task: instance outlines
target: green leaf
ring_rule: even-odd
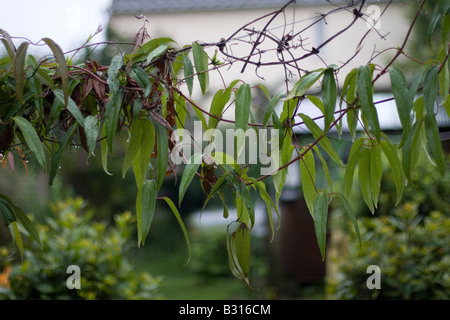
[[[363,137],[359,137],[353,144],[350,151],[348,158],[347,164],[344,175],[343,184],[343,192],[346,197],[350,196],[353,184],[353,178],[357,162],[361,154],[361,150],[364,144],[365,140]]]
[[[381,149],[380,145],[375,145],[370,151],[370,186],[374,207],[377,208],[378,199],[380,191],[380,187],[382,174]]]
[[[324,71],[323,84],[322,82],[323,94],[324,116],[325,131],[328,130],[334,118],[334,114],[336,105],[337,95],[337,88],[334,76],[334,72],[333,68],[328,68]]]
[[[132,123],[130,129],[130,136],[127,150],[124,159],[122,170],[122,176],[125,177],[125,175],[132,163],[141,146],[143,132],[142,125],[142,120],[135,119]]]
[[[310,72],[310,73],[306,74],[300,78],[300,80],[295,84],[294,85],[292,89],[286,97],[285,100],[289,100],[296,97],[300,97],[303,96],[312,85],[317,82],[322,75],[325,71],[326,69],[321,68]]]
[[[65,151],[70,144],[70,143],[75,132],[78,127],[78,123],[74,123],[64,135],[63,139],[62,140],[59,145],[59,149],[55,152],[51,160],[51,165],[49,177],[49,185],[53,185],[52,184],[60,165],[60,161]]]
[[[157,188],[156,181],[152,179],[152,180],[147,179],[144,183],[142,187],[141,199],[142,219],[142,244],[145,245],[145,240],[147,236],[154,216],[156,204]]]
[[[191,247],[190,242],[189,235],[178,210],[175,205],[170,198],[166,197],[163,197],[163,198],[167,204],[168,204],[176,218],[181,228],[185,238],[186,243],[188,247],[188,253],[189,255],[188,260],[185,265],[187,265],[189,262],[191,258]]]
[[[435,112],[434,107],[437,94],[438,82],[438,77],[439,65],[434,64],[429,67],[425,73],[424,78],[424,86],[423,90],[424,104],[425,111],[427,117],[435,117]]]
[[[425,131],[427,140],[427,144],[429,148],[432,157],[440,171],[441,175],[444,176],[446,171],[444,155],[441,142],[439,133],[439,129],[435,117],[428,117],[428,115],[425,119]]]
[[[113,146],[113,140],[116,133],[118,124],[119,116],[122,104],[123,91],[121,90],[114,96],[109,99],[106,105],[105,118],[106,118],[105,122],[106,128],[106,136],[109,150],[112,154]]]
[[[310,150],[299,160],[300,166],[301,182],[303,193],[304,198],[308,208],[311,215],[313,215],[314,211],[314,204],[317,193],[315,183],[316,182],[315,163],[314,156],[312,150]]]
[[[31,151],[36,158],[39,164],[40,164],[44,171],[46,171],[46,161],[43,146],[38,135],[37,134],[34,128],[25,118],[18,116],[12,118],[21,131],[24,139],[28,146]]]
[[[18,219],[27,231],[40,247],[41,244],[38,232],[33,224],[29,219],[23,210],[15,205],[14,204],[9,198],[2,194],[0,194],[0,200],[9,205],[8,208],[12,209],[13,211],[12,212],[14,216]],[[9,219],[8,220],[12,217],[8,215]],[[4,218],[4,222],[6,221]]]
[[[14,236],[14,240],[19,250],[21,256],[21,260],[23,261],[24,255],[24,248],[22,238],[20,233],[16,222],[12,222],[13,232]]]
[[[108,69],[108,77],[107,82],[109,86],[113,99],[119,94],[119,79],[118,77],[120,68],[123,66],[123,58],[121,54],[118,54],[112,58],[110,65]]]
[[[403,195],[405,183],[405,179],[403,171],[400,160],[397,153],[397,150],[391,143],[388,139],[388,137],[383,134],[385,140],[381,141],[380,145],[382,150],[388,161],[394,178],[394,182],[396,186],[397,197],[396,200],[396,205],[399,203]]]
[[[91,115],[85,118],[85,130],[89,155],[92,155],[94,151],[96,144],[98,136],[98,120],[97,116],[93,115]]]
[[[185,194],[185,193],[197,171],[199,167],[202,162],[202,154],[200,153],[194,153],[188,161],[183,172],[179,188],[179,207],[181,207],[181,203]]]
[[[183,58],[183,69],[185,81],[188,88],[188,89],[190,96],[192,96],[193,86],[193,80],[194,68],[192,63],[188,55],[184,53]]]
[[[397,108],[398,113],[403,130],[407,134],[410,127],[411,116],[411,112],[413,103],[410,96],[409,91],[406,86],[406,79],[403,73],[400,68],[394,67],[390,67],[389,72],[391,81],[391,85]]]
[[[370,171],[371,167],[370,163],[371,159],[371,154],[370,149],[366,149],[362,150],[361,155],[359,160],[358,173],[358,177],[361,190],[363,198],[369,209],[373,215],[374,211],[374,202],[372,197],[371,186],[371,178]]]
[[[291,136],[287,133],[284,138],[283,144],[281,148],[281,162],[280,167],[286,164],[292,160],[292,154],[295,148],[292,144]],[[279,201],[281,194],[286,178],[287,170],[287,166],[277,172],[273,177],[273,182],[276,194],[276,199],[275,203],[278,208]]]
[[[85,120],[81,112],[76,104],[71,97],[67,97],[67,103],[65,103],[65,99],[64,94],[61,89],[56,89],[53,91],[56,98],[63,104],[67,107],[67,109],[74,117],[83,129],[85,124],[84,125]]]
[[[208,57],[206,53],[201,46],[196,42],[192,42],[192,48],[194,59],[194,65],[197,73],[197,77],[199,81],[202,93],[205,94],[208,88],[209,83],[208,64]]]
[[[0,28],[0,33],[1,33],[3,37],[1,40],[5,47],[8,53],[10,60],[10,62],[13,66],[15,64],[14,59],[15,61],[16,48],[12,39],[8,32]]]
[[[242,201],[242,203],[245,208],[245,209],[249,216],[251,225],[250,226],[251,229],[255,224],[255,216],[254,203],[252,199],[249,191],[249,187],[248,186],[247,187],[245,182],[240,182],[238,186],[238,193],[239,197]],[[247,221],[242,221],[247,223]]]
[[[318,156],[321,162],[325,177],[327,181],[328,186],[331,192],[333,192],[333,184],[327,162],[326,161],[322,156],[317,146],[312,147]]]
[[[69,95],[69,77],[67,63],[63,52],[59,45],[55,43],[52,39],[48,38],[41,39],[47,44],[53,53],[55,57],[56,61],[59,66],[59,69],[61,77],[61,85],[64,97],[64,105],[68,105]]]
[[[3,221],[5,227],[9,226],[11,223],[17,221],[17,219],[14,208],[11,205],[8,201],[2,198],[0,198],[0,211],[2,215]]]
[[[415,168],[416,163],[419,158],[419,154],[422,149],[421,144],[422,139],[421,138],[421,134],[423,123],[423,121],[418,121],[413,125],[407,138],[402,148],[402,165],[404,174],[408,181],[412,182],[412,177],[411,175]]]
[[[450,81],[449,61],[447,60],[448,51],[443,44],[438,55],[438,59],[442,65],[442,68],[439,74],[439,82],[440,94],[442,98],[442,101],[447,101],[449,95]],[[450,15],[448,15],[449,17],[449,22],[450,20]]]
[[[252,99],[251,92],[251,88],[249,84],[242,84],[239,88],[236,94],[236,98],[235,105],[236,103],[235,114],[235,130],[240,129],[244,131],[247,129],[250,112],[251,101]]]
[[[18,100],[23,104],[25,101],[23,96],[23,92],[25,84],[25,64],[26,54],[29,43],[24,41],[18,48],[16,53],[14,65],[15,87],[15,93]]]
[[[361,237],[359,227],[354,213],[348,201],[345,196],[341,193],[338,192],[337,194],[342,201],[344,205],[345,211],[350,219],[352,223],[359,242],[360,251],[361,249]]]
[[[140,88],[144,89],[144,96],[146,99],[150,93],[152,89],[152,84],[149,78],[149,76],[142,68],[138,67],[133,67],[130,72],[130,76],[136,81]]]
[[[142,137],[139,155],[139,157],[141,164],[141,169],[143,178],[145,178],[149,169],[149,166],[154,148],[155,142],[155,129],[153,124],[150,120],[146,119],[142,119],[142,126]]]
[[[373,102],[373,95],[372,91],[373,89],[371,81],[370,70],[370,66],[359,66],[357,74],[357,83],[359,102],[361,106],[362,110],[371,129],[377,140],[380,141],[381,137],[381,132],[377,112],[375,106]]]
[[[166,44],[162,44],[156,48],[148,55],[146,60],[146,64],[150,64],[154,59],[159,57],[164,54],[167,50],[169,46]]]
[[[106,126],[107,125],[103,124],[101,134],[102,139],[100,141],[101,156],[102,166],[104,171],[107,175],[111,175],[113,174],[109,172],[107,166],[109,149],[108,151],[108,143],[106,138],[105,140],[106,134]]]
[[[176,43],[173,39],[165,37],[160,37],[162,38],[155,38],[150,40],[146,42],[141,46],[137,49],[133,57],[130,56],[132,55],[126,55],[125,58],[128,59],[132,58],[133,62],[134,63],[144,61],[148,56],[151,52],[161,45],[165,43]]]
[[[264,115],[263,122],[263,126],[265,129],[267,125],[270,118],[272,118],[272,115],[276,113],[274,113],[275,107],[281,98],[284,93],[283,91],[276,93],[275,96],[270,99],[269,104]]]
[[[230,99],[232,90],[234,87],[239,81],[240,80],[235,80],[224,90],[222,89],[217,92],[216,93],[212,101],[210,109],[210,113],[216,116],[221,117],[224,108]],[[219,120],[213,117],[209,117],[209,128],[215,128]]]
[[[320,139],[319,142],[321,146],[334,162],[340,166],[344,166],[342,162],[327,136],[325,134],[312,119],[308,116],[302,113],[298,114],[299,115],[315,139]]]
[[[250,271],[250,265],[251,243],[251,235],[250,230],[245,223],[240,223],[240,224],[235,233],[235,247],[237,260],[241,268],[244,279],[248,279]]]
[[[167,165],[169,149],[168,148],[168,133],[166,128],[160,125],[156,124],[154,126],[156,130],[157,142],[157,170],[158,168],[157,177],[157,190],[159,191],[164,181]]]
[[[322,261],[324,261],[325,257],[326,240],[327,230],[328,206],[328,197],[326,193],[322,190],[322,191],[317,193],[314,203],[314,212],[313,216],[314,220],[315,231],[318,244],[322,257]]]

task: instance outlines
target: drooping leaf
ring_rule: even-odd
[[[328,208],[328,195],[323,191],[318,192],[315,198],[314,205],[314,211],[313,215],[314,221],[315,231],[318,244],[322,257],[323,262],[325,258],[326,238],[327,232]]]
[[[303,194],[303,196],[308,208],[311,215],[313,215],[314,211],[314,204],[317,192],[315,184],[316,182],[316,178],[315,163],[314,156],[312,150],[310,150],[299,160],[300,166],[301,183]]]
[[[324,117],[325,131],[327,131],[330,125],[334,118],[334,114],[336,105],[337,93],[337,88],[334,76],[334,72],[333,68],[328,68],[324,71],[323,84],[322,82],[323,93]]]
[[[142,244],[145,244],[145,240],[148,234],[155,212],[157,191],[156,187],[156,181],[153,179],[147,179],[144,183],[142,187],[141,199],[142,219]]]
[[[64,96],[64,105],[68,105],[69,93],[69,77],[67,64],[64,53],[58,44],[55,43],[52,39],[48,38],[41,39],[46,43],[53,53],[55,57],[56,61],[59,66],[59,69],[61,77],[61,86]]]
[[[333,192],[333,184],[327,162],[326,161],[322,156],[317,146],[314,146],[313,148],[315,152],[318,156],[321,162],[325,177],[327,181],[328,186],[331,192]]]
[[[205,94],[208,88],[209,84],[208,61],[208,57],[206,53],[203,49],[198,42],[192,42],[192,49],[194,60],[194,65],[197,73],[197,77],[201,88],[202,93]]]
[[[200,153],[194,153],[188,161],[183,172],[181,180],[179,187],[179,208],[180,206],[186,191],[190,184],[193,178],[197,172],[199,167],[202,162],[202,154]]]
[[[235,116],[235,130],[240,129],[244,131],[247,129],[249,119],[251,102],[251,89],[249,84],[242,84],[239,88],[236,94],[236,100],[235,105],[236,103]]]
[[[391,81],[391,85],[397,108],[398,113],[402,127],[405,133],[409,132],[410,125],[411,113],[413,102],[410,97],[409,91],[406,86],[406,79],[401,69],[397,67],[390,67],[389,72]]]
[[[370,178],[370,186],[374,207],[377,208],[378,200],[380,189],[382,173],[381,151],[381,147],[378,144],[373,146],[373,147],[370,151],[370,172],[369,170]]]
[[[365,116],[370,128],[378,141],[380,141],[381,137],[381,133],[380,126],[378,118],[377,111],[373,102],[373,90],[370,73],[370,66],[359,66],[357,73],[357,86],[359,101],[362,110]]]
[[[94,151],[96,144],[98,136],[98,120],[97,116],[93,115],[91,115],[85,118],[85,130],[89,155],[92,155]]]
[[[130,72],[130,76],[136,81],[140,88],[144,89],[144,98],[146,98],[150,93],[152,89],[152,84],[149,78],[149,76],[142,68],[138,67],[133,67]]]
[[[118,124],[119,116],[122,104],[123,91],[119,90],[118,94],[113,97],[109,99],[106,105],[105,117],[106,117],[105,123],[106,127],[106,135],[108,146],[109,152],[113,152],[113,140],[116,133]]]
[[[112,98],[115,99],[117,94],[118,96],[120,91],[119,88],[119,71],[120,69],[123,65],[123,58],[121,54],[118,54],[112,58],[110,65],[108,69],[108,77],[107,81],[110,89],[110,93],[112,94]]]
[[[425,119],[425,131],[427,140],[427,144],[429,148],[432,157],[440,172],[443,177],[446,172],[444,155],[442,147],[441,139],[440,138],[438,125],[435,117],[428,117],[428,115]]]
[[[2,198],[0,198],[0,211],[2,215],[4,226],[7,227],[13,222],[17,221],[17,218],[14,209],[10,204],[9,202]]]
[[[411,128],[410,133],[407,138],[402,148],[402,166],[404,174],[408,181],[412,182],[412,177],[411,175],[415,168],[416,163],[419,158],[420,151],[422,150],[421,143],[421,132],[423,128],[423,121],[417,121]]]
[[[104,124],[102,125],[101,134],[100,146],[101,154],[101,158],[102,166],[104,171],[107,175],[111,175],[113,174],[109,172],[107,166],[109,149],[108,151],[108,144],[107,139],[105,139],[107,135],[106,132],[106,125]]]
[[[371,178],[370,171],[371,167],[370,163],[371,159],[371,154],[370,149],[367,148],[362,150],[359,161],[358,170],[358,176],[360,187],[362,194],[364,200],[370,211],[374,214],[374,203],[372,195],[371,186]]]
[[[26,54],[29,43],[25,41],[18,47],[15,57],[14,67],[15,85],[15,93],[17,98],[22,104],[25,102],[23,94],[24,89],[25,85],[25,64]]]
[[[37,134],[32,124],[24,118],[20,116],[17,116],[13,118],[14,121],[21,131],[24,139],[28,146],[31,151],[36,158],[39,164],[40,164],[44,171],[46,171],[46,161],[43,146],[38,135]]]
[[[401,199],[403,195],[405,183],[405,179],[402,168],[400,160],[397,153],[397,149],[392,145],[387,136],[383,134],[384,139],[380,144],[381,148],[389,163],[394,178],[394,182],[396,186],[397,197],[396,200],[396,206]]]
[[[170,198],[166,197],[163,197],[163,198],[167,204],[168,204],[176,218],[184,235],[186,243],[188,247],[188,259],[185,265],[187,265],[189,262],[191,258],[191,247],[189,235],[186,227],[177,208]]]
[[[168,146],[168,133],[166,128],[157,124],[153,126],[156,130],[157,142],[157,171],[158,169],[157,176],[157,190],[159,191],[163,183],[167,166],[168,156],[169,151]]]
[[[122,177],[125,177],[125,175],[132,163],[141,146],[142,137],[143,133],[142,124],[142,120],[136,120],[131,124],[130,131],[130,136],[127,150],[125,154],[122,170]]]
[[[162,44],[160,45],[152,51],[151,51],[147,57],[146,62],[146,64],[150,64],[154,59],[159,57],[164,54],[167,50],[169,46],[166,44]]]
[[[30,220],[22,209],[16,206],[9,198],[2,194],[0,194],[0,199],[1,199],[7,202],[14,211],[14,213],[18,221],[22,224],[25,229],[32,237],[36,243],[40,246],[41,244],[39,234],[35,226]]]
[[[438,82],[438,76],[439,66],[436,64],[434,64],[429,67],[425,73],[424,78],[424,82],[423,95],[425,112],[427,117],[435,117],[435,107],[434,109],[437,94]]]
[[[238,193],[239,197],[242,201],[242,203],[245,209],[249,216],[250,222],[249,228],[252,229],[255,224],[255,214],[254,203],[252,199],[249,191],[249,187],[243,182],[240,182],[238,186]],[[243,219],[242,222],[244,222],[248,224],[248,222]]]
[[[188,89],[190,96],[192,96],[194,81],[193,82],[194,69],[193,65],[188,55],[186,54],[184,55],[183,56],[183,69],[185,81],[188,88]]]
[[[22,238],[17,225],[17,222],[12,222],[11,226],[12,225],[14,237],[14,241],[16,244],[19,250],[21,257],[21,261],[23,261],[24,255],[24,248]]]
[[[235,236],[235,248],[236,252],[237,260],[241,268],[243,273],[244,279],[248,279],[250,271],[250,265],[251,243],[251,239],[250,228],[244,223],[240,223],[240,224],[236,231]]]
[[[153,124],[150,120],[146,119],[142,119],[142,125],[142,138],[139,153],[139,159],[141,163],[141,170],[143,178],[145,178],[149,169],[149,165],[152,155],[154,149],[155,141],[155,129]],[[150,169],[150,175],[152,179],[153,173]]]
[[[264,115],[263,124],[263,126],[265,129],[268,123],[269,119],[271,119],[274,113],[275,107],[281,98],[284,93],[284,92],[281,91],[276,94],[270,99],[269,104]]]

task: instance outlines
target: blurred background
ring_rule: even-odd
[[[339,204],[333,202],[330,216],[326,260],[322,261],[316,240],[313,222],[302,197],[298,165],[291,166],[280,205],[279,229],[272,242],[264,204],[255,203],[257,223],[252,235],[251,283],[256,290],[252,291],[241,281],[234,278],[229,270],[226,243],[226,227],[231,220],[222,218],[223,210],[220,201],[211,201],[200,216],[205,197],[198,182],[195,178],[184,199],[180,212],[188,228],[192,244],[192,258],[186,266],[188,252],[181,229],[167,206],[160,201],[145,246],[138,247],[135,231],[134,210],[137,190],[131,172],[122,179],[121,172],[128,137],[124,134],[117,137],[115,154],[108,161],[109,175],[105,174],[99,156],[88,158],[75,148],[61,161],[62,167],[53,185],[48,187],[47,178],[32,161],[28,165],[28,175],[19,164],[12,173],[10,168],[0,169],[0,191],[22,207],[40,226],[41,238],[47,240],[40,251],[27,242],[25,261],[22,267],[8,229],[0,225],[0,298],[141,299],[386,299],[448,299],[450,290],[450,198],[450,180],[433,171],[426,159],[419,159],[420,166],[416,173],[416,184],[407,187],[404,200],[395,208],[395,186],[388,168],[384,171],[379,207],[374,216],[365,207],[357,188],[351,200],[361,229],[362,243],[360,248],[352,227]],[[67,52],[82,45],[91,35],[95,35],[91,42],[133,42],[146,17],[145,26],[151,38],[170,37],[181,47],[194,41],[216,42],[231,35],[243,25],[283,6],[286,1],[182,1],[170,0],[38,1],[2,1],[4,10],[0,11],[0,27],[14,37],[23,37],[38,44],[32,48],[39,55],[50,54],[37,42],[44,37],[50,37]],[[344,77],[349,70],[370,60],[383,65],[393,54],[375,55],[384,50],[401,44],[417,5],[415,1],[394,1],[380,20],[375,21],[387,4],[383,1],[368,1],[363,11],[377,23],[372,33],[363,38],[371,26],[361,20],[338,40],[330,42],[317,58],[304,61],[308,70],[323,67],[323,63],[341,65],[362,48],[358,55],[339,73]],[[284,28],[300,30],[323,13],[337,8],[326,1],[298,1],[271,25],[274,36]],[[222,83],[238,79],[254,84],[263,83],[273,94],[285,87],[283,68],[269,68],[258,71],[249,67],[244,75],[239,72],[242,65],[236,64],[221,75],[213,74],[211,92]],[[341,10],[307,30],[303,36],[309,47],[317,46],[347,24],[352,18],[351,10]],[[391,102],[377,105],[383,130],[396,142],[401,133],[395,106]],[[89,57],[107,65],[115,54],[133,50],[130,45],[99,45],[83,52],[78,59]],[[424,43],[423,29],[432,16],[420,16],[408,51],[418,60],[426,56],[428,50]],[[81,259],[82,290],[76,295],[65,287],[66,267],[74,259]],[[366,285],[368,265],[379,265],[382,273],[382,290],[369,290]],[[331,139],[343,160],[347,158],[352,139],[345,134]],[[177,202],[177,185],[172,177],[164,182],[160,196],[167,196]],[[443,142],[448,152],[448,116],[438,115]],[[388,79],[381,79],[374,97],[379,100],[390,95]],[[233,54],[245,56],[249,49],[244,42],[233,47]],[[301,128],[297,133],[302,145],[313,140]],[[330,169],[337,182],[344,172],[329,162]],[[266,107],[257,97],[253,100],[255,115]],[[316,108],[305,104],[305,114]],[[254,25],[259,28],[266,20]],[[202,99],[207,104],[211,96]],[[273,192],[271,184],[267,182],[268,189]]]

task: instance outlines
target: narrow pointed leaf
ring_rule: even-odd
[[[63,92],[64,98],[64,105],[68,105],[69,95],[69,77],[67,63],[63,52],[59,45],[55,43],[52,39],[48,38],[43,38],[43,40],[48,46],[52,51],[58,65],[59,65],[59,69],[61,77],[61,87]]]
[[[78,123],[74,123],[64,135],[62,140],[59,145],[59,149],[55,152],[51,160],[51,164],[49,178],[49,185],[52,185],[53,181],[60,166],[60,161],[65,151],[70,144],[70,143],[75,132],[78,128]]]
[[[170,198],[166,197],[163,197],[163,198],[167,204],[168,204],[176,218],[184,235],[186,243],[188,247],[188,260],[185,265],[187,265],[189,262],[191,258],[191,247],[189,235],[185,225],[178,210],[175,205]]]
[[[113,140],[117,130],[119,116],[122,104],[122,100],[123,92],[120,90],[117,95],[109,99],[106,105],[105,117],[106,117],[105,123],[106,127],[106,134],[108,145],[108,149],[112,154],[113,146]]]
[[[101,158],[102,166],[104,171],[107,175],[111,175],[113,174],[109,172],[107,167],[108,159],[108,152],[109,154],[107,139],[105,139],[106,137],[106,126],[107,125],[103,124],[101,134],[100,148],[101,152]]]
[[[156,186],[156,181],[152,179],[152,180],[147,179],[144,183],[142,187],[141,202],[142,216],[142,244],[145,244],[145,240],[148,234],[155,212],[157,191]]]
[[[93,115],[91,115],[85,118],[85,131],[87,140],[87,144],[89,153],[89,155],[93,154],[96,144],[98,136],[98,120],[97,116]]]
[[[193,178],[197,172],[199,167],[202,162],[202,157],[201,153],[194,153],[191,157],[186,165],[184,170],[182,176],[179,188],[179,207],[181,207],[181,203],[184,197],[185,193],[191,182]]]
[[[373,102],[373,90],[371,81],[370,72],[370,66],[362,66],[358,68],[357,77],[357,83],[359,102],[361,106],[363,112],[366,118],[370,128],[379,142],[381,138],[381,133],[380,126],[378,118],[377,111]]]
[[[419,158],[419,154],[422,149],[421,144],[421,132],[423,129],[423,121],[417,121],[411,128],[410,133],[407,138],[402,148],[402,165],[403,171],[407,180],[412,182],[412,174],[415,168],[416,163]]]
[[[68,111],[72,114],[79,124],[80,126],[84,128],[85,122],[84,124],[85,120],[81,112],[76,104],[71,97],[67,97],[67,102],[65,102],[66,99],[62,90],[61,89],[57,89],[53,91],[55,96],[61,103],[66,105]]]
[[[372,196],[371,188],[370,169],[370,162],[371,158],[370,149],[363,149],[359,160],[358,173],[358,177],[361,190],[363,198],[370,211],[374,214],[374,204]]]
[[[16,244],[19,250],[21,256],[21,260],[23,261],[24,255],[24,248],[22,238],[17,225],[17,222],[12,222],[11,226],[12,225],[14,237],[14,241]]]
[[[411,113],[413,102],[410,98],[410,93],[406,86],[406,79],[401,69],[394,67],[390,67],[389,72],[391,81],[391,85],[397,108],[398,113],[403,130],[406,132],[409,130],[410,125]]]
[[[209,85],[208,62],[208,57],[206,53],[201,46],[196,42],[192,42],[192,48],[194,60],[194,65],[197,73],[197,77],[201,88],[202,93],[205,94],[207,90]]]
[[[186,54],[184,55],[183,56],[183,69],[185,81],[188,88],[188,90],[191,97],[192,95],[194,81],[193,80],[194,68],[192,63],[188,55]]]
[[[36,243],[40,246],[41,246],[41,244],[39,234],[35,226],[29,219],[25,213],[22,209],[16,206],[13,206],[16,216],[25,229],[31,236]]]
[[[250,114],[251,98],[251,89],[249,84],[242,84],[239,88],[236,94],[235,122],[235,130],[240,129],[244,131],[247,129]]]
[[[25,64],[26,54],[29,43],[24,41],[19,47],[16,54],[15,58],[14,67],[14,74],[16,82],[15,85],[15,91],[17,99],[23,104],[25,102],[24,99],[23,92],[25,84]]]
[[[316,176],[315,169],[315,163],[314,156],[312,150],[309,150],[303,157],[299,162],[300,164],[301,183],[302,187],[303,195],[308,208],[311,215],[313,215],[314,211],[314,204],[317,193],[315,183]]]
[[[132,163],[141,146],[142,136],[143,132],[142,125],[142,120],[135,120],[131,125],[130,132],[130,136],[128,145],[127,150],[125,154],[122,170],[122,176],[124,177]]]
[[[402,198],[404,192],[405,180],[400,160],[397,153],[397,149],[393,146],[386,136],[383,136],[385,140],[381,141],[380,145],[382,150],[388,161],[394,178],[394,182],[396,186],[397,197],[396,198],[396,206]]]
[[[337,88],[334,76],[334,72],[333,68],[327,68],[324,73],[323,81],[322,85],[323,89],[323,97],[324,113],[324,117],[325,131],[327,131],[330,125],[334,118],[334,114],[335,110],[337,95]]]
[[[17,116],[13,118],[14,121],[21,131],[25,141],[33,154],[36,158],[39,164],[40,164],[44,171],[46,171],[46,161],[43,146],[38,135],[37,134],[33,126],[24,118],[20,116]]]
[[[275,107],[281,98],[284,93],[282,91],[275,94],[275,96],[270,99],[269,104],[264,115],[263,121],[263,125],[264,129],[267,125],[270,118],[271,119],[273,114],[274,114]]]
[[[168,148],[168,133],[166,128],[157,124],[153,126],[156,130],[157,140],[157,171],[158,169],[157,176],[157,190],[161,190],[160,189],[164,181],[167,165],[169,149]]]
[[[380,145],[375,145],[370,151],[370,158],[371,156],[370,163],[370,186],[374,207],[377,208],[378,199],[380,191],[381,180],[382,174],[381,149]]]
[[[17,218],[14,209],[8,201],[2,198],[0,198],[0,212],[2,215],[3,222],[5,227],[9,226],[11,223],[17,221]]]
[[[327,230],[328,208],[328,198],[327,194],[322,191],[317,193],[314,204],[314,212],[313,216],[314,220],[315,231],[318,244],[322,257],[322,261],[324,261],[325,257],[326,240]]]

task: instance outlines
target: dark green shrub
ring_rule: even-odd
[[[361,251],[360,253],[357,238],[350,239],[349,254],[342,259],[335,282],[329,284],[328,289],[337,299],[448,299],[450,295],[450,220],[441,212],[437,211],[431,212],[425,217],[418,215],[418,205],[408,202],[396,209],[396,215],[382,216],[378,218],[365,217],[358,223],[363,237]],[[366,283],[371,274],[366,272],[369,265],[376,265],[380,267],[381,275],[381,288],[369,290]]]
[[[0,288],[0,299],[152,299],[159,298],[158,291],[159,279],[152,278],[148,273],[136,273],[124,255],[129,245],[136,245],[130,243],[132,217],[131,213],[124,213],[115,217],[115,226],[110,226],[92,220],[92,213],[88,212],[78,215],[83,206],[83,199],[69,199],[51,206],[54,216],[48,217],[46,224],[37,224],[42,244],[42,249],[34,247],[25,249],[24,261],[20,265],[20,258],[13,261],[6,261],[6,248],[0,248],[2,262],[0,264],[5,270],[12,268],[9,278],[9,283]],[[67,282],[72,273],[66,273],[69,265],[77,265],[80,269],[81,289],[68,289]]]

